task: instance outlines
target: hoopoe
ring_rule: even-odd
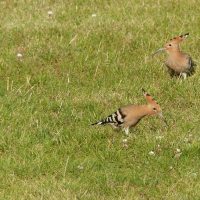
[[[191,57],[187,54],[182,52],[179,47],[179,44],[183,41],[188,37],[189,33],[186,33],[186,34],[175,37],[165,44],[163,48],[158,49],[153,55],[153,56],[158,53],[162,51],[166,51],[168,53],[168,57],[166,61],[165,60],[165,65],[167,66],[169,73],[172,77],[175,76],[184,77],[182,78],[186,79],[187,75],[189,76],[193,74],[195,71],[195,65]]]
[[[93,125],[104,125],[109,124],[113,126],[115,128],[123,128],[126,134],[128,135],[129,133],[129,128],[136,126],[139,121],[144,117],[149,115],[153,115],[158,114],[164,120],[165,124],[166,122],[163,117],[160,105],[156,102],[154,98],[143,89],[142,89],[144,96],[145,97],[148,104],[146,105],[129,105],[119,108],[117,111],[110,115],[106,118],[102,120],[92,124]]]

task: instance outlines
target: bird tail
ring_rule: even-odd
[[[104,119],[101,120],[90,125],[103,125],[107,124],[120,123],[120,121],[118,119],[118,112],[120,111],[116,112],[110,115]]]
[[[108,123],[110,122],[106,122],[106,118],[105,120],[98,121],[90,125],[103,125],[107,123]]]
[[[110,115],[106,118],[97,122],[96,122],[90,125],[100,125],[111,124],[117,126],[119,126],[124,123],[124,118],[127,116],[120,110],[122,109],[118,109],[117,111]]]

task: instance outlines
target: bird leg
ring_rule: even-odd
[[[187,74],[186,73],[182,73],[182,76],[184,80],[187,78]]]
[[[125,127],[127,128],[124,128],[125,134],[128,135],[129,135],[129,127]]]
[[[179,74],[179,78],[183,77],[184,81],[187,77],[187,73],[182,72]]]

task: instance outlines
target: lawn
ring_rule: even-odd
[[[0,5],[0,132],[0,199],[5,200],[59,199],[104,200],[120,199],[127,200],[200,200],[200,95],[199,42],[200,2],[196,0],[187,1],[119,0],[103,0],[99,1],[81,0],[45,0],[1,0]],[[117,132],[108,126],[91,126],[90,124],[109,115],[121,106],[129,104],[146,104],[142,91],[142,87],[149,92],[160,104],[164,115],[169,125],[168,127],[157,117],[146,117],[133,129],[128,137],[121,131]],[[174,36],[187,32],[191,33],[181,46],[182,50],[190,54],[197,64],[197,71],[194,75],[185,80],[176,79],[169,76],[163,63],[166,56],[164,53],[152,58],[151,54]]]

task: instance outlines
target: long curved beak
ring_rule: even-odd
[[[161,48],[159,49],[152,54],[152,57],[161,52],[165,50],[165,48]]]
[[[167,127],[168,125],[168,124],[166,120],[163,116],[162,112],[159,112],[158,115],[163,121],[164,122]]]
[[[189,33],[188,33],[181,35],[182,37],[187,38],[189,35]]]

